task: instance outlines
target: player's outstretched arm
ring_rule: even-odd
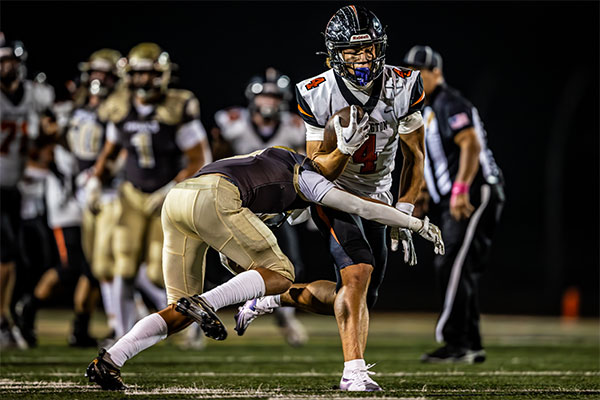
[[[434,243],[434,250],[436,254],[444,254],[444,244],[442,238],[440,229],[435,225],[429,222],[428,217],[423,220],[408,215],[389,205],[372,200],[368,200],[349,193],[337,188],[333,188],[319,201],[322,205],[352,214],[356,214],[363,218],[375,221],[392,227],[407,228],[417,233],[425,239]]]

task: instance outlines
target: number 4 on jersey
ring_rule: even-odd
[[[354,163],[361,163],[365,164],[361,167],[360,173],[371,173],[375,171],[376,167],[377,156],[376,149],[376,134],[369,134],[367,141],[354,153],[353,158]]]

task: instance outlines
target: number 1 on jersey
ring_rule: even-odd
[[[152,145],[152,134],[148,132],[143,131],[139,132],[131,136],[131,142],[136,149],[138,158],[138,165],[142,168],[153,168],[155,165],[155,160]]]
[[[376,149],[376,134],[369,134],[366,142],[354,153],[353,158],[354,163],[361,163],[365,164],[361,167],[360,173],[371,173],[375,171],[376,167],[377,156]]]

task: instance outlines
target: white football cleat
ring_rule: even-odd
[[[235,314],[234,318],[236,322],[235,330],[239,336],[242,336],[245,332],[250,323],[258,317],[258,316],[273,312],[274,308],[266,306],[264,297],[256,299],[249,300],[243,305],[238,308],[238,312]]]
[[[340,383],[340,390],[345,391],[382,391],[382,389],[369,375],[376,374],[373,372],[368,370],[376,364],[370,364],[363,368],[357,368],[344,373],[347,376],[342,376]]]

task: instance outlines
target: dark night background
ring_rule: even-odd
[[[404,54],[413,44],[428,44],[443,54],[446,80],[477,105],[489,135],[489,144],[505,175],[507,200],[503,218],[495,239],[492,260],[482,282],[482,311],[486,313],[559,314],[562,292],[572,285],[581,291],[581,310],[584,315],[599,316],[599,167],[598,163],[599,109],[599,2],[358,2],[374,11],[387,27],[388,41],[387,64],[400,64]],[[77,74],[77,64],[98,48],[111,47],[124,53],[141,41],[157,41],[179,66],[180,86],[191,90],[199,97],[203,110],[202,121],[209,130],[215,110],[234,104],[244,104],[243,90],[248,79],[271,65],[280,69],[296,82],[324,71],[323,57],[314,54],[325,49],[321,34],[331,15],[346,2],[218,2],[143,2],[123,3],[2,1],[0,23],[8,39],[22,39],[29,53],[28,66],[30,75],[43,70],[56,88]],[[419,240],[419,266],[407,267],[395,253],[389,257],[387,276],[376,308],[412,311],[438,311],[439,301],[432,276],[430,249]],[[311,246],[304,253],[312,277],[333,277],[332,269],[323,258],[324,249],[315,236],[305,236],[302,241]]]

